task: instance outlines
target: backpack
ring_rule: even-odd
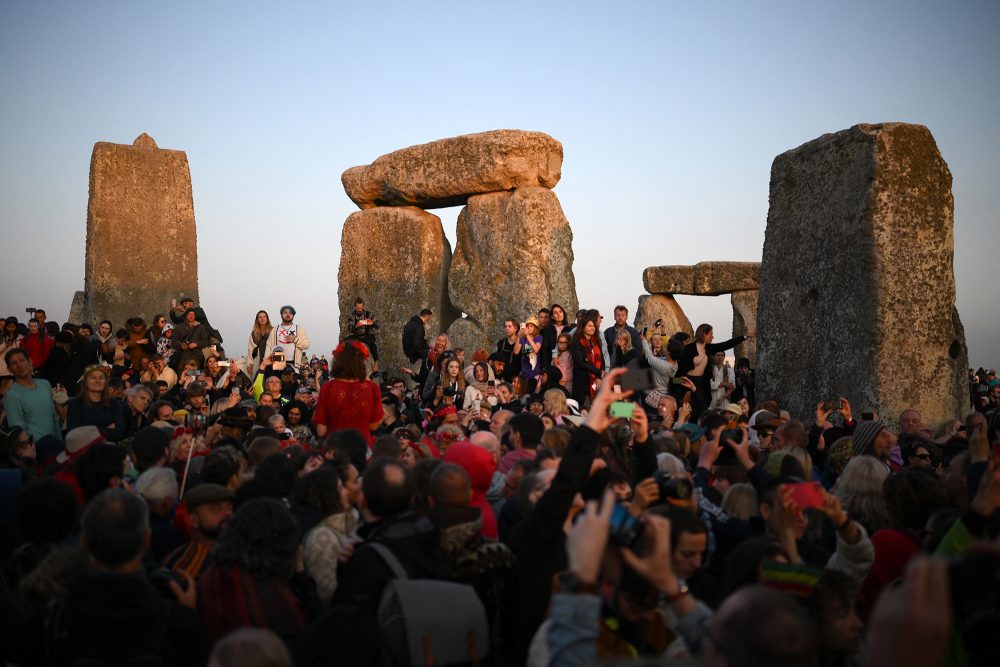
[[[480,665],[489,654],[489,633],[485,610],[472,586],[439,580],[411,580],[400,562],[387,546],[377,543],[368,543],[391,569],[395,578],[386,583],[377,612],[377,618],[383,641],[382,665],[409,667],[444,667],[450,665]]]

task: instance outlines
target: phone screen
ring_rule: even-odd
[[[611,403],[609,412],[610,416],[617,418],[631,418],[633,415],[636,407],[634,403],[623,401],[619,401]]]

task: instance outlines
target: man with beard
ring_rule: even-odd
[[[179,573],[185,573],[197,580],[200,575],[213,562],[211,554],[223,526],[233,515],[233,493],[227,488],[219,484],[203,483],[193,488],[185,494],[184,501],[191,521],[191,540],[177,548],[163,559],[161,566]]]

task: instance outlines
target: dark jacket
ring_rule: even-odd
[[[515,557],[514,579],[507,592],[502,611],[502,625],[506,633],[505,644],[515,665],[524,662],[532,638],[545,617],[550,601],[553,577],[567,567],[567,561],[563,526],[576,494],[584,489],[599,442],[599,435],[587,426],[581,426],[574,431],[563,458],[549,488],[538,501],[528,516],[514,528],[511,540],[511,547]]]
[[[426,334],[424,322],[419,315],[414,315],[404,326],[402,337],[402,343],[403,351],[411,363],[425,358],[430,349],[426,339]]]
[[[590,397],[590,380],[587,374],[592,374],[599,378],[604,369],[593,365],[588,361],[580,339],[574,337],[569,345],[573,366],[572,396],[582,407],[585,400]],[[594,344],[600,346],[595,335]]]
[[[452,564],[442,548],[439,533],[427,517],[412,512],[408,512],[396,518],[381,520],[365,526],[358,531],[363,541],[381,543],[390,549],[412,578],[450,580]],[[343,574],[338,573],[339,584],[332,601],[333,605],[349,604],[374,614],[377,610],[384,587],[393,577],[390,567],[375,550],[361,545],[343,567]]]
[[[196,612],[162,597],[142,572],[127,575],[93,572],[84,576],[71,586],[69,595],[49,617],[54,626],[48,633],[46,650],[52,652],[48,664],[78,664],[90,660],[95,664],[107,664],[130,660],[129,664],[136,664],[144,658],[150,659],[158,657],[160,661],[149,664],[190,665],[204,664],[207,652],[203,631]]]

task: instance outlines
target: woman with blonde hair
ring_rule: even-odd
[[[739,483],[731,486],[726,492],[722,500],[721,509],[730,516],[746,520],[759,516],[759,512],[757,494],[752,484],[746,483]]]
[[[870,534],[891,524],[883,492],[883,484],[890,471],[877,459],[871,456],[856,456],[849,461],[832,489],[832,493],[839,499],[845,512],[860,523]]]
[[[250,333],[247,351],[247,358],[251,363],[251,370],[250,377],[255,377],[260,366],[267,354],[267,340],[273,327],[270,321],[268,313],[263,310],[259,310],[255,317],[254,324]]]

